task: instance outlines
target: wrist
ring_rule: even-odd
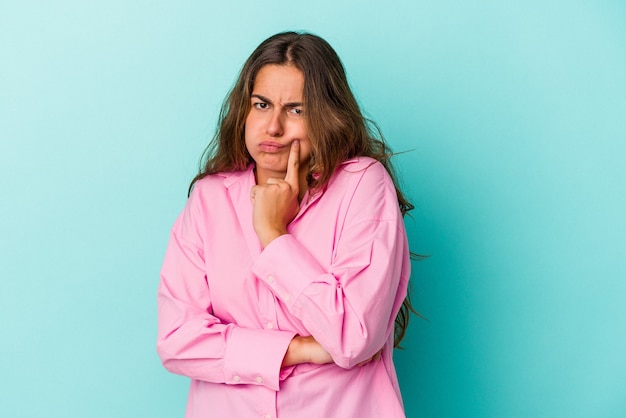
[[[261,231],[258,235],[260,241],[263,248],[267,247],[273,240],[283,235],[287,234],[287,230],[272,229],[270,229],[266,231]]]
[[[304,359],[302,347],[303,340],[301,336],[297,335],[293,337],[288,347],[283,360],[281,367],[285,367],[300,364],[306,362],[306,359]]]

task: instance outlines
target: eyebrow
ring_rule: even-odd
[[[262,101],[270,104],[274,104],[271,100],[259,94],[253,94],[252,93],[251,98],[256,98]],[[303,103],[299,102],[289,102],[282,105],[285,107],[290,107],[288,108],[304,106],[303,105]]]

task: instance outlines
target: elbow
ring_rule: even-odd
[[[366,338],[360,338],[358,343],[346,347],[342,350],[332,350],[331,355],[335,364],[344,369],[350,369],[360,364],[361,363],[371,359],[381,350],[385,343],[384,341],[373,341]]]
[[[178,373],[175,369],[176,360],[180,357],[176,352],[174,347],[168,339],[167,337],[163,338],[158,338],[156,345],[156,352],[161,362],[165,369],[173,373]]]
[[[356,365],[356,364],[352,358],[343,356],[333,356],[333,360],[335,364],[341,368],[346,369],[350,369]]]
[[[166,347],[166,343],[162,340],[158,340],[156,346],[156,350],[157,354],[159,357],[161,362],[165,368],[169,370],[168,366],[169,362],[172,358],[172,357]]]
[[[177,357],[172,351],[168,349],[166,342],[162,341],[158,341],[156,347],[156,351],[164,368],[169,372],[175,374],[184,374],[180,367],[181,363]]]
[[[356,366],[360,363],[367,360],[367,359],[372,358],[374,354],[368,356],[368,355],[361,353],[356,353],[351,355],[333,355],[333,362],[341,368],[346,369],[350,369]]]

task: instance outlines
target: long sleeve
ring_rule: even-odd
[[[246,328],[225,322],[213,315],[213,307],[207,279],[201,231],[206,228],[202,221],[202,215],[198,207],[202,205],[201,198],[193,194],[173,227],[161,273],[161,280],[158,291],[158,332],[157,351],[164,365],[169,371],[199,380],[218,383],[263,385],[274,390],[279,390],[280,366],[288,346],[295,333],[286,331]]]
[[[347,177],[359,179],[355,184],[333,184],[338,194],[349,194],[344,217],[335,233],[335,244],[331,265],[324,267],[293,234],[283,235],[270,243],[253,265],[253,271],[287,307],[291,314],[300,319],[306,328],[332,356],[335,363],[346,369],[369,358],[388,342],[393,331],[395,317],[405,297],[410,268],[405,230],[393,184],[380,163],[371,165]]]
[[[405,417],[392,357],[394,319],[405,296],[410,266],[405,232],[392,183],[382,166],[367,158],[356,158],[341,164],[323,193],[314,194],[303,202],[301,210],[288,227],[289,234],[282,236],[263,249],[253,228],[250,189],[256,184],[252,164],[247,170],[211,175],[198,181],[184,209],[174,224],[163,264],[158,292],[158,331],[157,350],[167,370],[192,378],[185,417],[196,418],[219,415],[237,417],[259,416],[338,417]],[[336,364],[303,364],[280,368],[289,343],[296,334],[314,336],[331,354]],[[376,353],[383,346],[382,359],[357,368],[352,366]]]

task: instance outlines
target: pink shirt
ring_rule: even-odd
[[[227,417],[317,418],[324,417],[387,418],[404,417],[403,405],[392,359],[394,319],[405,297],[410,270],[410,262],[405,231],[392,181],[381,163],[362,157],[342,163],[324,192],[304,197],[299,213],[288,227],[289,234],[281,236],[262,249],[253,228],[250,189],[255,183],[252,167],[245,171],[212,175],[197,182],[185,207],[173,226],[162,270],[158,294],[159,324],[157,350],[166,369],[192,378],[186,418]],[[304,364],[280,369],[289,341],[296,335],[313,336],[333,357],[335,363],[326,365]],[[382,359],[362,366],[356,364],[372,357],[384,345]]]

